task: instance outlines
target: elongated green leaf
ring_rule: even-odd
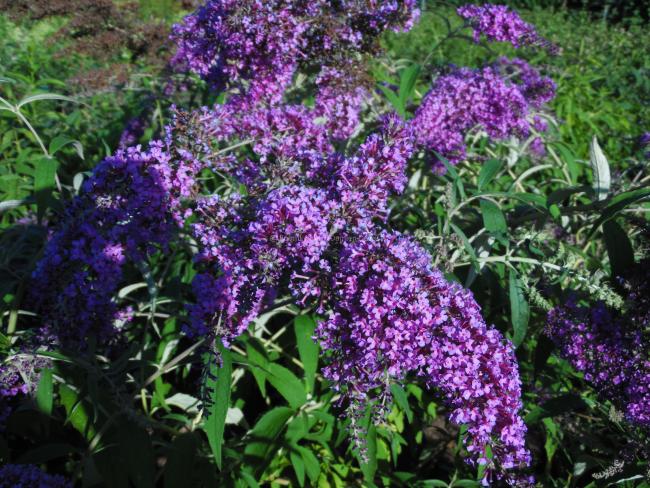
[[[290,459],[300,487],[303,487],[305,482],[305,464],[303,458],[297,453],[292,451],[290,454]]]
[[[509,291],[511,310],[511,319],[514,332],[512,341],[516,348],[522,343],[526,335],[530,314],[529,305],[523,290],[523,286],[515,271],[511,269],[509,277]]]
[[[67,419],[73,427],[89,440],[95,436],[96,432],[90,420],[88,408],[83,400],[81,400],[76,392],[66,385],[62,384],[59,388],[60,397],[67,414]]]
[[[414,64],[403,71],[400,78],[399,97],[401,106],[405,108],[407,103],[412,96],[418,76],[420,72],[420,67],[418,64]]]
[[[405,109],[404,105],[401,101],[397,94],[391,89],[383,85],[378,85],[381,91],[382,91],[393,107],[397,111],[400,116],[405,117]]]
[[[320,475],[320,464],[318,460],[312,451],[306,448],[297,445],[296,449],[300,454],[304,462],[308,478],[311,481],[312,485],[315,485]]]
[[[215,365],[211,365],[212,371],[212,377],[208,379],[208,387],[212,395],[212,404],[209,408],[208,415],[204,425],[204,429],[207,435],[210,446],[219,470],[222,468],[222,450],[226,418],[230,402],[231,387],[232,365],[231,353],[219,344],[219,350],[221,357],[222,365],[220,369]]]
[[[43,93],[41,94],[37,94],[25,97],[16,106],[19,108],[36,101],[49,100],[68,101],[67,102],[79,103],[73,98],[61,95],[49,93]]]
[[[39,409],[48,416],[52,414],[53,398],[53,374],[51,369],[46,369],[41,372],[41,377],[38,385],[36,397],[37,404]]]
[[[295,409],[299,408],[306,402],[307,398],[304,385],[290,370],[276,363],[269,364],[269,373],[268,380],[271,384],[287,401],[291,407]]]
[[[293,409],[286,407],[277,407],[265,413],[257,423],[249,434],[249,441],[245,449],[246,455],[261,459],[267,459],[267,455],[279,436],[285,428],[287,422],[294,413]]]
[[[39,222],[42,218],[46,210],[53,190],[55,185],[55,181],[57,166],[57,161],[50,158],[41,158],[36,165],[34,180],[34,185],[35,199],[37,204],[38,216]]]
[[[407,394],[401,386],[397,384],[393,384],[391,387],[391,392],[395,401],[398,405],[405,413],[409,422],[413,422],[413,413],[410,407],[408,400]]]
[[[613,276],[621,276],[627,271],[634,266],[634,251],[628,235],[616,221],[610,220],[603,225],[604,236]]]
[[[307,315],[299,315],[294,320],[294,327],[300,359],[303,364],[308,391],[314,391],[315,375],[318,367],[319,349],[319,344],[313,338],[314,332],[316,327],[316,323],[312,317]]]
[[[478,187],[479,191],[483,190],[494,178],[499,172],[503,166],[503,161],[495,159],[489,159],[482,167],[479,175],[478,182]]]
[[[507,226],[504,214],[503,213],[497,204],[489,200],[482,199],[480,202],[480,206],[485,227],[489,231],[493,233],[507,233]]]
[[[361,467],[364,477],[365,482],[371,486],[375,486],[374,480],[378,465],[377,460],[377,434],[375,425],[370,425],[367,435],[367,462],[361,463]]]

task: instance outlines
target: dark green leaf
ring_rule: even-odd
[[[57,167],[57,164],[56,160],[49,158],[41,158],[36,164],[34,180],[34,185],[35,199],[37,204],[38,216],[39,221],[42,219],[49,202],[53,190],[55,186],[55,179]]]
[[[269,364],[269,373],[268,380],[277,391],[286,399],[290,406],[296,409],[301,407],[306,402],[307,398],[303,383],[288,369],[276,363]]]
[[[503,165],[503,161],[495,159],[489,159],[482,167],[479,175],[478,182],[478,187],[479,191],[484,189],[493,179],[499,172]]]
[[[511,319],[513,326],[513,344],[517,347],[522,343],[526,335],[530,314],[528,302],[524,293],[523,286],[515,271],[511,269],[509,277],[509,294],[511,310]]]
[[[503,213],[497,204],[489,200],[481,199],[480,206],[485,227],[490,233],[507,233],[507,226],[504,214]]]
[[[413,422],[413,413],[411,409],[409,404],[407,395],[404,389],[398,384],[395,383],[391,385],[391,392],[397,404],[405,413],[409,422]]]
[[[407,103],[412,96],[418,76],[420,72],[420,67],[418,64],[414,64],[403,71],[400,78],[399,97],[400,103],[402,107],[406,107]]]
[[[316,323],[312,317],[308,315],[298,315],[294,321],[294,327],[300,359],[303,364],[308,391],[314,391],[315,376],[318,365],[319,351],[319,345],[313,338],[314,332],[316,327]]]
[[[205,422],[204,427],[213,454],[218,467],[222,469],[222,449],[226,417],[230,402],[231,386],[232,364],[231,356],[229,351],[219,344],[219,350],[221,357],[222,364],[221,368],[213,364],[209,365],[212,369],[212,377],[207,380],[209,389],[212,395],[212,404],[209,408],[208,417]]]
[[[635,263],[634,256],[634,251],[628,235],[618,223],[614,219],[603,223],[604,236],[613,276],[622,276],[633,267]]]
[[[48,416],[52,414],[53,398],[53,374],[51,369],[46,369],[41,372],[41,377],[38,386],[36,397],[37,404],[39,409]]]
[[[284,429],[288,421],[294,413],[293,409],[286,407],[276,407],[263,415],[248,435],[249,439],[245,449],[246,455],[261,459],[267,459],[267,455],[280,434]]]

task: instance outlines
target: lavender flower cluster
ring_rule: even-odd
[[[408,28],[418,14],[414,1],[363,1],[211,0],[173,30],[178,49],[174,62],[226,90],[226,103],[182,116],[167,127],[166,138],[149,146],[124,149],[100,164],[70,207],[62,227],[54,233],[34,275],[37,284],[36,303],[44,321],[64,345],[77,345],[93,335],[106,343],[117,335],[115,321],[124,315],[114,298],[127,263],[144,259],[176,238],[179,226],[189,230],[196,245],[195,305],[190,306],[186,334],[220,339],[227,347],[279,296],[289,296],[299,306],[312,307],[327,317],[316,330],[329,361],[324,373],[349,404],[368,406],[388,396],[390,383],[403,381],[409,374],[421,378],[447,400],[451,421],[469,426],[465,444],[474,461],[486,466],[486,480],[517,479],[513,473],[531,461],[524,443],[526,428],[519,414],[521,387],[512,345],[482,319],[480,309],[470,292],[448,281],[431,264],[431,256],[409,237],[387,229],[390,198],[405,191],[408,163],[422,146],[457,162],[465,155],[464,136],[477,125],[494,138],[528,134],[532,127],[543,130],[534,113],[553,96],[555,85],[521,60],[504,60],[479,70],[460,69],[437,79],[412,121],[385,114],[359,144],[349,140],[360,130],[361,114],[369,94],[358,76],[351,76],[361,54],[373,51],[383,30]],[[315,93],[313,107],[283,102],[295,75],[317,66],[310,79]],[[200,171],[209,172],[226,182],[219,193],[202,194]]]
[[[0,488],[72,488],[72,483],[61,476],[48,474],[43,471],[34,465],[20,464],[8,464],[0,467]]]
[[[565,358],[579,371],[584,373],[585,380],[594,384],[603,397],[610,400],[622,410],[629,422],[650,429],[650,360],[647,355],[650,345],[650,303],[647,277],[650,262],[646,261],[639,265],[634,276],[628,277],[626,304],[624,311],[611,309],[601,302],[593,303],[588,306],[578,306],[575,296],[562,306],[549,311],[547,332],[559,348],[561,356]]]
[[[514,11],[503,5],[492,5],[488,4],[483,6],[471,5],[466,5],[457,9],[458,15],[468,21],[473,30],[473,36],[476,43],[480,42],[482,35],[490,42],[507,42],[517,48],[524,46],[538,46],[547,48],[555,53],[556,48],[540,36],[532,25],[526,22]]]
[[[350,59],[352,54],[371,51],[375,48],[380,34],[388,28],[398,30],[408,28],[418,16],[415,0],[369,1],[348,0],[333,2],[329,0],[299,1],[278,0],[211,0],[175,27],[173,37],[179,48],[172,62],[180,69],[188,69],[204,78],[217,87],[235,87],[245,94],[246,103],[275,103],[280,102],[295,73],[310,64],[323,69],[320,79],[321,86],[326,83],[337,60]]]
[[[536,124],[535,128],[542,131],[547,128],[535,122],[534,113],[555,96],[555,84],[521,59],[511,59],[501,58],[497,65],[475,70],[467,68],[460,68],[437,79],[419,107],[412,122],[413,130],[416,140],[420,146],[441,156],[454,164],[466,157],[465,137],[473,129],[483,129],[491,139],[504,139],[512,136],[527,137],[530,133],[532,124]],[[434,169],[443,171],[444,167],[437,157],[432,157]]]

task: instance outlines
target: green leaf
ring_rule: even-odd
[[[400,77],[399,98],[401,106],[405,108],[407,103],[412,96],[418,76],[420,72],[420,67],[417,63],[403,70]]]
[[[179,435],[173,442],[164,468],[164,488],[178,488],[190,485],[193,480],[188,475],[194,472],[194,465],[199,445],[199,440],[194,432]]]
[[[246,455],[261,459],[268,459],[267,455],[275,442],[285,427],[288,421],[294,413],[293,409],[286,407],[276,407],[263,415],[248,435],[249,439],[245,449]]]
[[[297,453],[292,451],[290,454],[290,459],[300,487],[303,487],[305,482],[305,466],[303,458]]]
[[[38,386],[36,396],[37,407],[44,413],[49,416],[52,412],[53,402],[53,374],[51,369],[46,369],[41,372],[41,377]]]
[[[83,147],[79,141],[69,138],[65,136],[59,135],[53,139],[50,143],[48,153],[49,151],[50,157],[54,155],[65,146],[70,144],[73,145],[77,153],[82,160],[84,159]]]
[[[53,190],[55,186],[55,182],[57,166],[57,161],[51,158],[41,158],[36,164],[34,180],[34,189],[38,212],[37,211],[39,222],[43,217],[49,202]]]
[[[61,384],[59,390],[59,394],[67,415],[67,421],[88,440],[92,439],[95,436],[96,432],[90,421],[87,407],[84,401],[79,398],[78,394],[67,385]]]
[[[405,109],[404,105],[400,99],[393,90],[386,86],[379,84],[379,88],[384,94],[391,104],[401,117],[405,117]]]
[[[573,394],[566,394],[546,401],[543,405],[534,407],[526,416],[525,419],[526,424],[532,425],[547,417],[552,417],[572,411],[581,409],[585,407],[585,403],[580,396]]]
[[[413,412],[409,404],[407,395],[404,389],[398,384],[395,383],[391,385],[391,391],[392,395],[398,405],[405,413],[409,422],[413,422]]]
[[[516,348],[522,343],[526,335],[530,314],[529,305],[523,290],[523,286],[517,275],[516,271],[510,269],[509,280],[509,294],[511,309],[511,319],[514,332],[512,341]]]
[[[287,401],[292,408],[297,409],[301,407],[307,400],[305,389],[303,383],[288,369],[276,363],[269,364],[269,373],[268,380],[271,384]]]
[[[494,178],[498,174],[501,169],[503,165],[503,161],[495,159],[489,159],[482,167],[479,175],[478,182],[478,190],[480,191],[484,189]]]
[[[369,425],[367,436],[367,462],[361,464],[361,468],[366,482],[372,486],[374,486],[374,477],[378,467],[377,458],[377,433],[375,425]]]
[[[303,365],[308,391],[312,392],[314,390],[315,376],[318,367],[319,349],[319,344],[313,338],[314,333],[316,326],[315,320],[309,315],[299,315],[294,320],[294,327],[300,359]]]
[[[611,266],[613,276],[621,276],[627,271],[633,267],[635,263],[634,256],[634,251],[628,235],[620,225],[614,219],[604,223],[603,228],[606,246]]]
[[[21,109],[20,108],[25,105],[32,103],[36,101],[46,100],[69,101],[67,102],[79,103],[75,99],[65,96],[56,94],[46,93],[41,94],[37,94],[25,97],[17,104],[17,108]]]
[[[503,213],[497,204],[489,200],[481,199],[480,204],[484,225],[487,230],[492,233],[507,233],[507,226],[504,214]]]
[[[218,349],[221,356],[221,368],[211,363],[211,377],[207,379],[207,386],[212,394],[212,404],[209,409],[208,416],[203,427],[207,435],[210,446],[216,462],[219,469],[222,470],[222,450],[226,418],[230,402],[231,386],[232,364],[231,353],[219,343]]]
[[[317,458],[312,451],[308,449],[301,446],[297,446],[296,449],[300,454],[304,462],[308,478],[311,481],[312,485],[315,485],[320,475],[320,464]]]
[[[257,383],[263,397],[266,397],[266,379],[268,375],[268,370],[270,362],[267,353],[262,344],[260,344],[258,340],[250,336],[246,341],[246,347],[247,357],[251,365],[251,371]]]

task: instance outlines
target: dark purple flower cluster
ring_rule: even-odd
[[[154,141],[146,151],[138,147],[121,150],[98,165],[93,174],[84,184],[80,194],[67,209],[63,226],[51,236],[42,258],[33,274],[35,306],[42,316],[46,329],[55,336],[61,345],[75,347],[81,345],[92,335],[107,343],[117,332],[115,323],[122,315],[114,296],[122,279],[122,270],[127,261],[138,261],[160,248],[164,248],[184,216],[181,211],[181,201],[191,195],[199,163],[187,151],[172,149],[173,142],[169,137],[166,142]]]
[[[72,483],[61,476],[48,474],[43,471],[34,465],[22,464],[8,464],[0,467],[0,488],[72,488]]]
[[[457,8],[458,15],[468,21],[473,29],[473,36],[476,43],[480,42],[481,36],[485,36],[488,41],[507,42],[518,48],[524,46],[540,46],[555,50],[550,44],[537,33],[535,27],[521,19],[518,13],[503,5],[492,5],[488,4],[480,6],[470,4]]]
[[[460,68],[437,79],[417,110],[411,124],[415,139],[420,146],[441,156],[454,165],[466,156],[465,137],[473,129],[482,129],[493,139],[502,139],[512,136],[524,137],[529,135],[534,111],[553,98],[555,93],[555,84],[522,60],[517,59],[511,60],[501,59],[497,65],[475,70],[467,68]],[[436,170],[443,171],[444,167],[435,156],[434,165]],[[541,129],[542,125],[536,124],[536,128]]]
[[[623,411],[628,421],[650,429],[650,359],[647,354],[650,347],[650,304],[647,272],[650,262],[639,264],[636,276],[629,280],[626,304],[624,311],[609,309],[602,301],[588,306],[579,306],[574,298],[549,312],[547,332],[559,348],[561,356],[565,358],[579,371],[583,372],[586,380],[594,384],[604,398],[609,399]]]

